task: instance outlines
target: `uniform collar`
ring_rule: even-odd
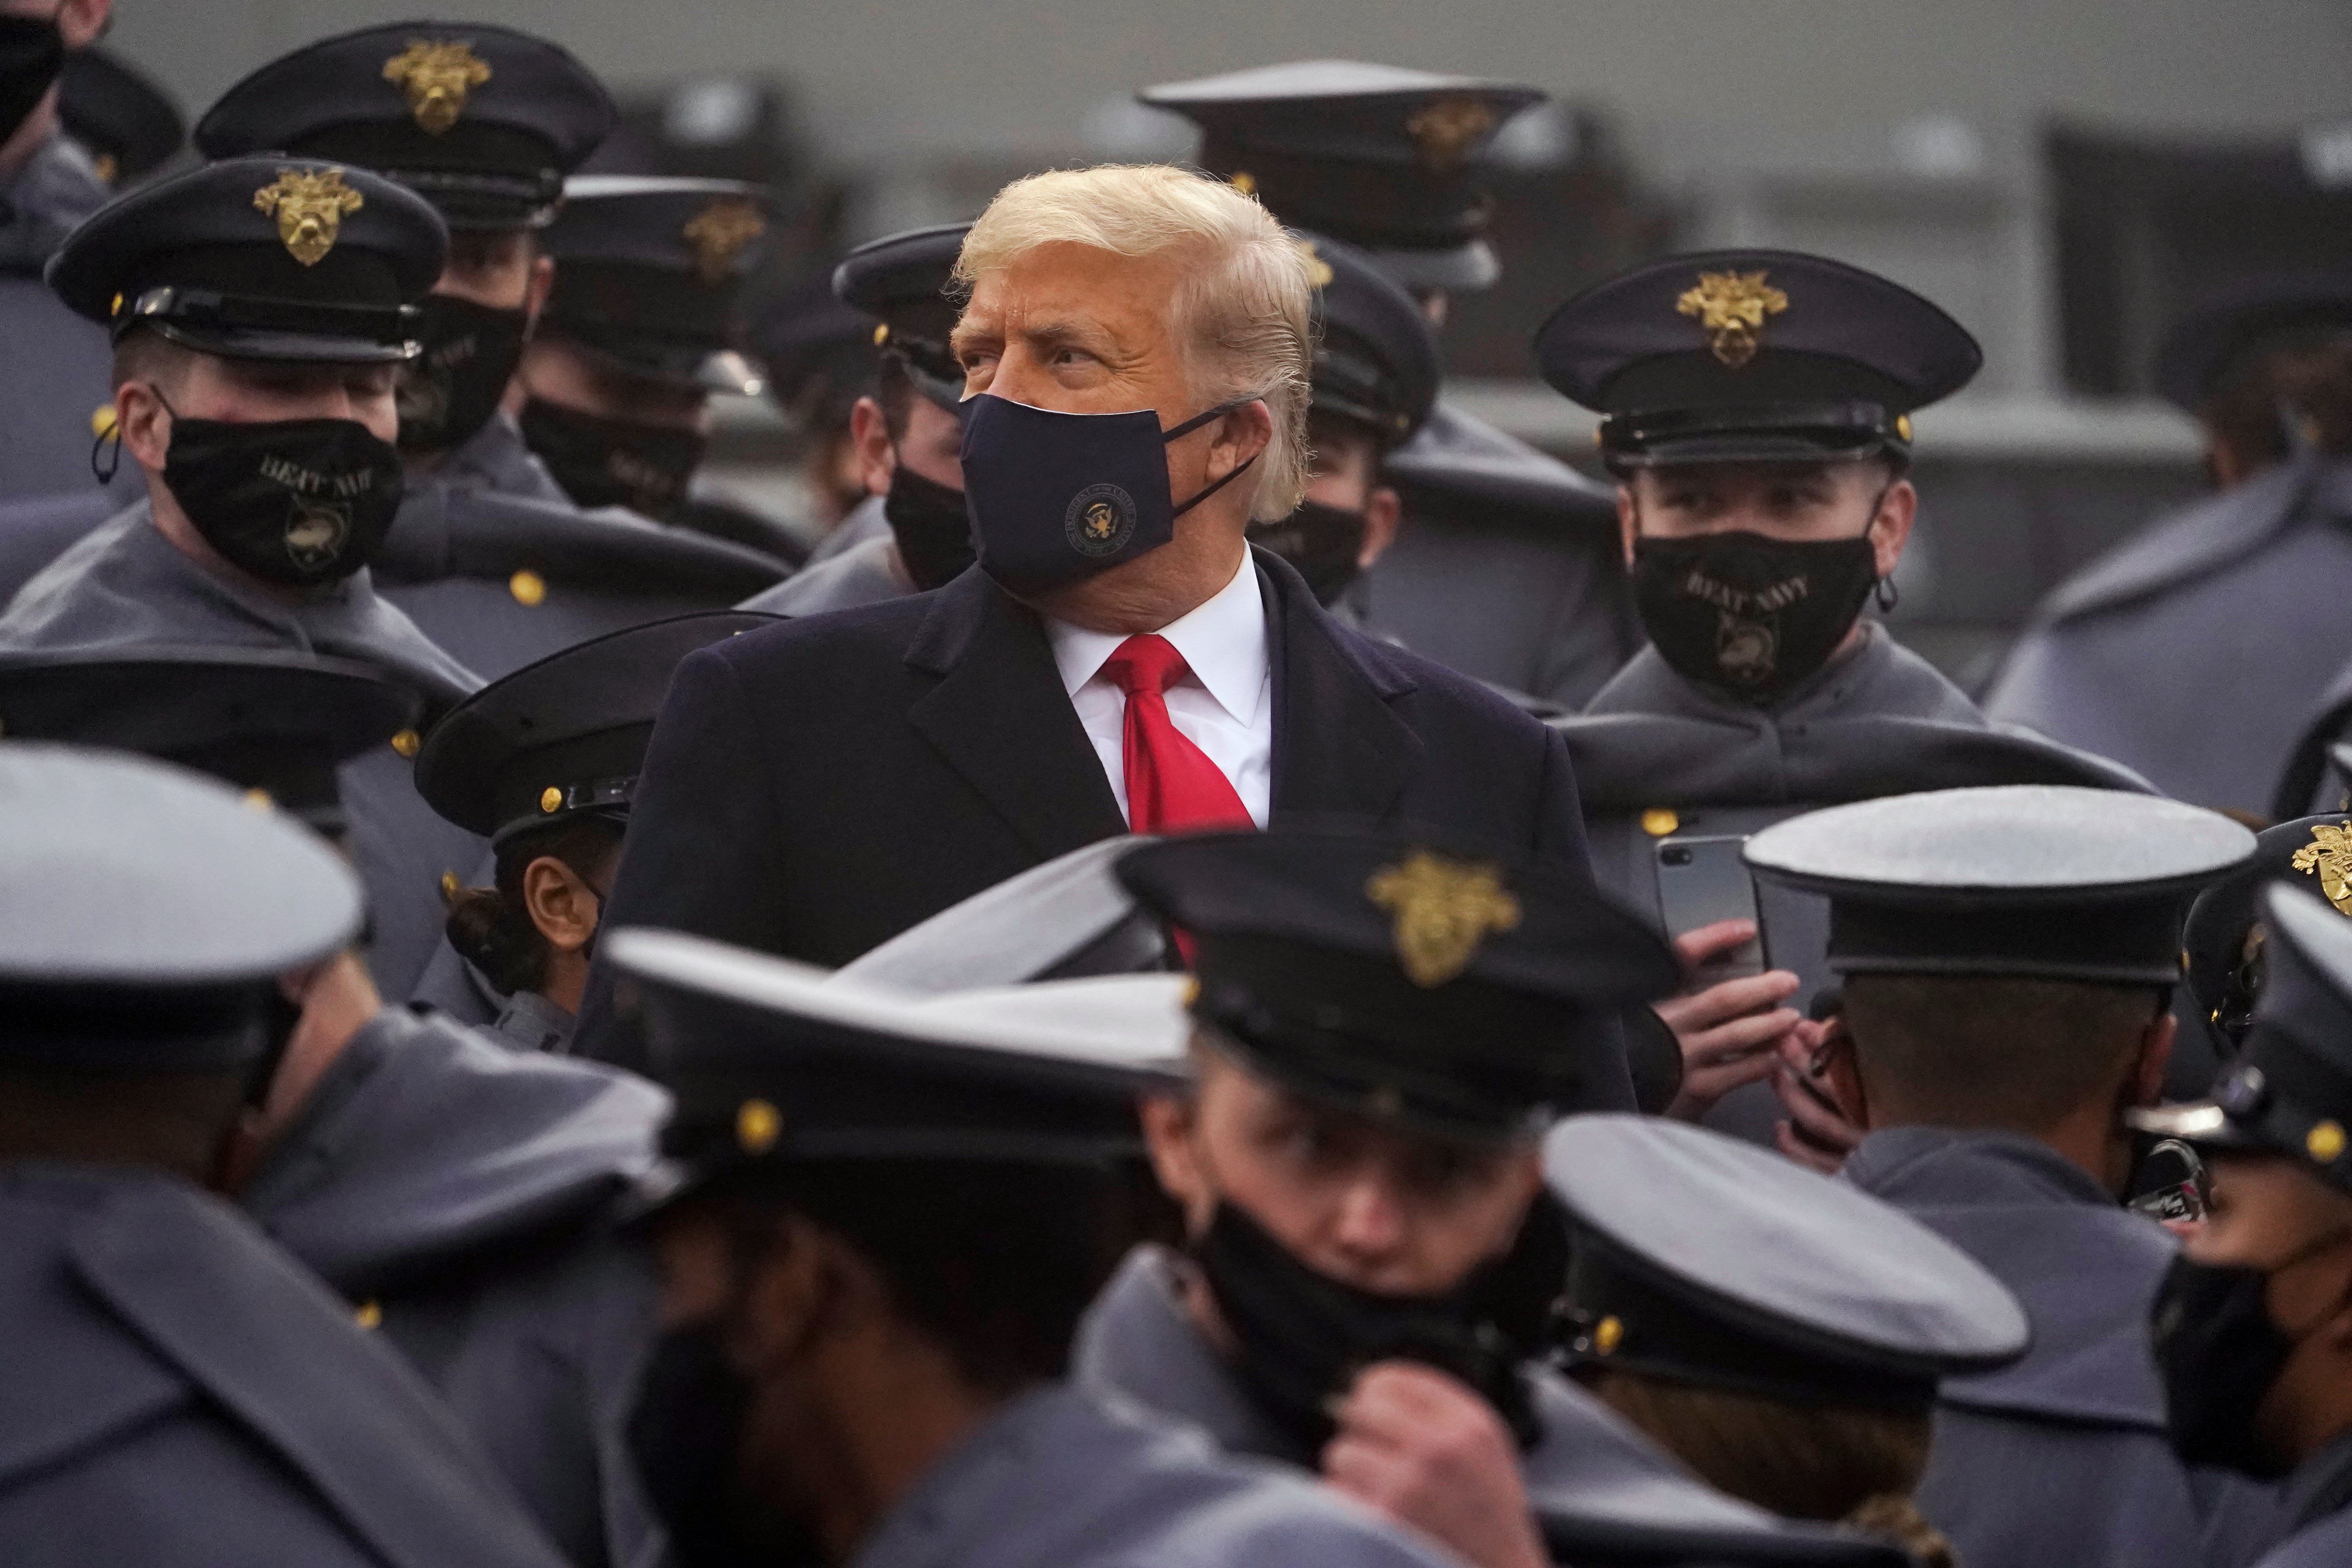
[[[1238,723],[1257,723],[1266,689],[1269,667],[1264,604],[1252,556],[1245,551],[1232,580],[1216,595],[1156,633],[1174,646],[1202,687]],[[1066,692],[1075,695],[1127,639],[1124,635],[1097,633],[1045,616],[1048,639]]]

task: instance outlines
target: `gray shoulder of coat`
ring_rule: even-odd
[[[874,539],[890,537],[890,530],[885,510],[885,498],[869,496],[848,511],[835,526],[815,543],[804,566],[814,566]]]
[[[276,1240],[346,1293],[362,1293],[449,1260],[532,1237],[594,1216],[652,1167],[669,1100],[661,1089],[620,1069],[573,1058],[520,1053],[447,1019],[388,1009],[362,1029],[337,1059],[248,1188],[246,1205]]]
[[[2032,614],[2027,635],[2094,613],[2114,609],[2173,589],[2196,587],[2208,573],[2255,552],[2302,512],[2320,466],[2311,459],[2280,462],[2237,487],[2200,500],[2154,521],[2059,584]]]
[[[900,583],[893,569],[894,541],[887,535],[868,539],[822,561],[813,561],[782,582],[743,601],[740,609],[791,616],[803,616],[911,595],[913,589]]]

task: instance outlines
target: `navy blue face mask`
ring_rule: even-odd
[[[961,461],[981,568],[1001,584],[1023,587],[1052,586],[1083,578],[1134,559],[1171,541],[1176,519],[1247,470],[1254,458],[1180,505],[1172,502],[1164,447],[1252,399],[1224,403],[1163,432],[1154,410],[1103,415],[1070,414],[1038,408],[993,395],[980,395],[967,404]]]

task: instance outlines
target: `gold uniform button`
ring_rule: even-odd
[[[782,1130],[782,1117],[776,1108],[767,1100],[754,1099],[744,1101],[739,1109],[735,1127],[737,1142],[743,1152],[752,1155],[763,1154],[775,1144]]]
[[[890,328],[887,322],[877,324],[873,333],[873,342],[877,347],[887,345],[890,337]]]
[[[374,1331],[382,1325],[383,1312],[380,1303],[374,1300],[369,1300],[357,1307],[353,1313],[353,1322],[363,1331]]]
[[[414,759],[421,748],[421,737],[415,729],[403,729],[393,737],[390,743],[396,753],[404,758]]]
[[[1593,1346],[1600,1354],[1606,1355],[1613,1353],[1622,1342],[1624,1331],[1622,1321],[1613,1315],[1603,1318],[1596,1326],[1592,1337]]]
[[[454,900],[460,889],[461,884],[457,874],[451,870],[445,869],[439,879],[438,886],[443,901],[446,904]]]
[[[2334,1120],[2323,1120],[2313,1126],[2305,1137],[2305,1148],[2311,1158],[2322,1163],[2333,1163],[2344,1152],[2347,1142],[2344,1128]]]
[[[1895,424],[1895,432],[1902,440],[1907,443],[1914,439],[1912,422],[1907,415],[1897,416]]]
[[[243,803],[248,809],[260,813],[267,813],[274,809],[276,801],[268,790],[257,786],[247,789],[243,796]]]
[[[91,415],[90,426],[95,437],[102,441],[115,435],[118,426],[118,419],[114,405],[110,402],[98,405]]]
[[[563,792],[559,787],[551,785],[543,790],[539,801],[540,806],[543,814],[552,814],[562,806],[564,799]]]
[[[1681,826],[1678,814],[1671,809],[1654,808],[1642,812],[1639,824],[1644,833],[1654,837],[1663,837],[1675,833]]]
[[[513,574],[509,582],[509,594],[519,603],[527,607],[535,607],[544,602],[547,593],[547,586],[543,577],[532,571],[524,568]]]

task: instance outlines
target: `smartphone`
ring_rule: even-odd
[[[1654,845],[1661,917],[1670,938],[1722,921],[1738,919],[1757,922],[1759,936],[1702,965],[1697,978],[1700,987],[1762,973],[1765,965],[1761,927],[1753,880],[1740,856],[1746,836],[1667,837]]]
[[[2206,1168],[2194,1148],[2178,1140],[2165,1139],[2153,1145],[2135,1170],[2126,1207],[2161,1221],[2200,1221],[2205,1217],[2210,1201],[2210,1183]]]

